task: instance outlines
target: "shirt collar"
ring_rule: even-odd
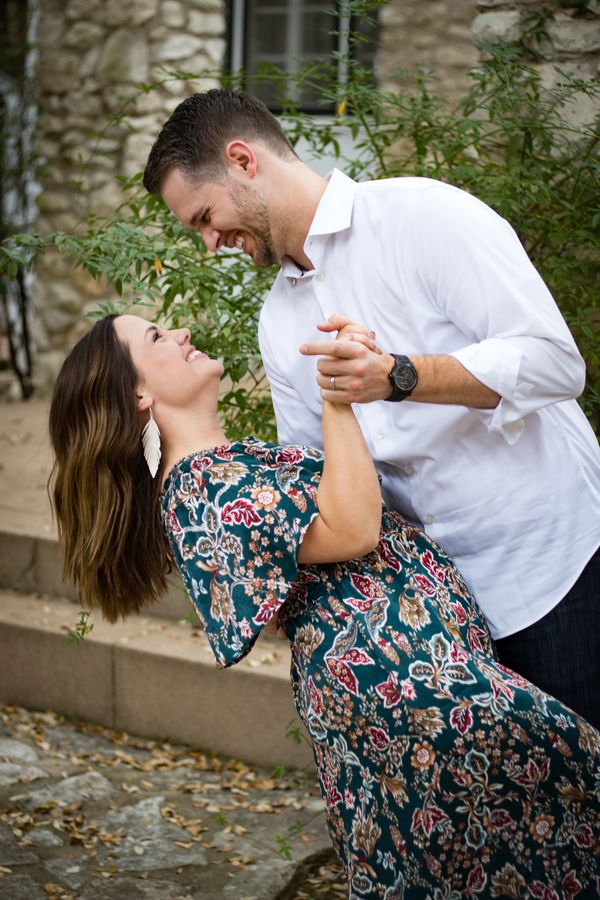
[[[335,167],[328,177],[328,183],[319,203],[308,233],[308,239],[312,236],[332,234],[344,230],[351,225],[352,210],[357,184],[340,170]]]
[[[357,184],[340,170],[335,167],[327,177],[328,183],[319,203],[305,241],[304,248],[306,255],[316,263],[316,249],[311,239],[318,236],[324,236],[342,231],[349,227],[351,223],[353,205]],[[284,257],[281,262],[282,274],[294,282],[305,273],[300,272],[297,265],[288,257]]]

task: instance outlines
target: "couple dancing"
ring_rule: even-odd
[[[199,227],[210,250],[237,243],[261,266],[282,258],[282,269],[261,316],[261,342],[284,443],[274,446],[252,438],[229,442],[218,423],[216,405],[222,365],[191,347],[188,329],[170,331],[133,316],[106,317],[70,353],[56,383],[49,424],[55,454],[54,499],[68,574],[110,620],[139,611],[162,592],[170,560],[178,566],[220,666],[233,665],[249,651],[262,628],[276,619],[291,643],[294,700],[311,739],[332,841],[345,867],[351,898],[596,897],[600,889],[600,737],[575,700],[594,696],[593,674],[585,661],[582,685],[563,679],[566,696],[546,693],[499,657],[490,636],[531,638],[530,629],[562,606],[578,628],[583,596],[594,602],[594,550],[598,542],[592,441],[568,394],[578,377],[577,354],[564,324],[508,227],[480,202],[435,182],[406,179],[357,186],[336,172],[325,184],[295,157],[270,114],[248,96],[217,91],[185,100],[161,132],[146,169],[146,187],[158,189],[185,224]],[[411,355],[384,353],[358,316],[333,318],[321,328],[332,333],[325,343],[306,318],[312,302],[328,313],[336,280],[350,278],[345,309],[358,309],[352,245],[371,233],[370,303],[380,342]],[[436,532],[424,511],[440,489],[439,516],[454,502],[458,567],[415,521]],[[456,249],[435,243],[449,221],[447,206],[455,208],[448,240],[463,227],[482,247],[463,269]],[[530,556],[514,551],[520,596],[507,592],[514,539],[537,495],[532,515],[542,535],[521,534]],[[414,275],[424,213],[429,216],[431,282],[425,287]],[[172,154],[205,141],[214,163],[211,175]],[[486,265],[501,277],[505,263],[503,307],[482,289]],[[402,209],[397,245],[387,245],[386,216],[395,205]],[[455,266],[433,296],[436,268],[449,251]],[[392,282],[400,294],[395,320],[384,315]],[[572,487],[578,486],[565,540],[562,517]],[[373,456],[377,459],[384,493],[405,516],[384,507]],[[298,215],[290,215],[290,199],[305,178]],[[302,428],[315,439],[288,442],[293,427]],[[408,282],[424,308],[418,317],[406,288]],[[558,576],[555,555],[561,538],[564,559]],[[582,623],[590,647],[595,620]],[[477,285],[484,296],[465,314]],[[479,527],[466,538],[465,514]],[[456,486],[456,473],[470,458],[471,466]],[[285,347],[305,339],[301,355]],[[339,253],[348,261],[344,271],[335,265]],[[397,253],[414,257],[400,268]],[[500,319],[515,317],[513,332]],[[555,455],[553,478],[545,469]]]

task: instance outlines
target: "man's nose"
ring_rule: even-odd
[[[222,236],[220,231],[210,226],[207,226],[201,229],[202,238],[209,252],[216,252],[222,244]]]

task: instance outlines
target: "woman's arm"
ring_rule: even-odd
[[[380,530],[382,501],[377,473],[351,406],[323,401],[323,437],[325,458],[323,472],[317,493],[318,516],[310,525],[303,539],[298,556],[299,563],[307,564],[343,561],[368,553],[377,546]]]

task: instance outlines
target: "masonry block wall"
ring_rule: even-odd
[[[530,62],[540,72],[544,86],[552,87],[561,79],[560,70],[587,80],[600,77],[600,0],[585,0],[569,4],[557,0],[479,0],[475,2],[477,12],[472,23],[472,34],[475,42],[512,42],[522,41],[529,52]],[[582,98],[577,110],[569,110],[565,113],[575,121],[590,120],[598,111],[598,107]]]
[[[72,232],[90,211],[100,216],[113,215],[124,197],[115,175],[132,175],[142,168],[155,135],[174,107],[192,92],[217,86],[225,50],[225,14],[222,0],[42,0],[38,32],[39,54],[39,98],[38,177],[42,190],[38,198],[39,217],[35,228],[42,233],[58,230]],[[34,378],[40,390],[50,386],[66,352],[89,326],[82,315],[113,294],[102,283],[73,268],[53,254],[45,255],[36,270],[33,331],[36,348]],[[157,83],[166,77],[160,69],[203,72],[207,75],[192,82],[171,80],[149,93],[139,93],[139,82]],[[105,123],[125,109],[127,117],[104,130]]]
[[[398,90],[397,72],[403,69],[413,71],[420,69],[433,73],[436,78],[435,91],[448,98],[457,98],[467,91],[469,82],[467,70],[477,64],[479,56],[471,34],[471,27],[475,13],[473,0],[393,0],[380,8],[380,49],[376,60],[381,89],[388,91]]]

